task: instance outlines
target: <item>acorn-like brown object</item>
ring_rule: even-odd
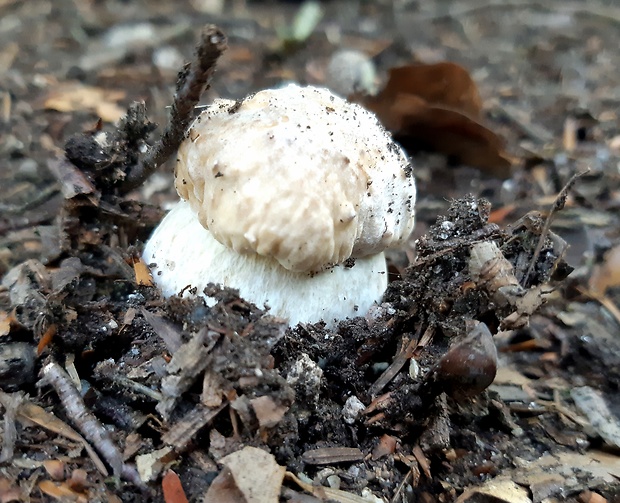
[[[453,398],[471,397],[481,393],[493,382],[497,369],[497,350],[491,333],[485,323],[478,323],[467,336],[452,346],[444,356],[440,359],[432,373],[435,384],[442,388],[441,390]]]

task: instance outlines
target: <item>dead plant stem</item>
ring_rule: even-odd
[[[200,41],[196,49],[196,59],[190,64],[186,65],[185,69],[179,74],[174,100],[171,109],[169,122],[158,142],[141,157],[137,165],[130,169],[120,188],[121,192],[126,193],[138,187],[149,177],[175,152],[185,136],[188,127],[193,117],[194,108],[200,99],[203,92],[208,86],[215,70],[216,63],[227,47],[227,39],[223,32],[215,25],[208,25],[203,31]]]

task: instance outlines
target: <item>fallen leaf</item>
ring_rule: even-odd
[[[65,480],[65,464],[63,461],[56,459],[49,459],[42,462],[45,470],[51,478],[57,481]]]
[[[87,441],[83,437],[67,424],[41,407],[31,402],[23,402],[18,409],[18,414],[20,418],[29,421],[72,440],[82,444],[97,468],[104,476],[108,475],[107,469],[97,454]]]
[[[61,191],[65,199],[71,199],[79,195],[84,195],[95,194],[96,190],[91,181],[87,178],[86,174],[79,169],[64,157],[62,158],[49,160],[47,166],[60,185]]]
[[[165,503],[189,503],[179,477],[174,471],[168,470],[162,480],[162,487]]]
[[[497,369],[494,384],[508,384],[517,386],[521,386],[529,384],[531,380],[520,372],[515,368],[506,366],[502,366]]]
[[[65,82],[53,88],[46,98],[44,104],[44,108],[61,112],[83,111],[86,110],[94,111],[104,122],[114,122],[121,118],[125,114],[125,110],[116,104],[117,102],[125,97],[126,92],[118,90],[108,90],[92,86],[88,86],[77,82]]]
[[[69,487],[73,490],[81,493],[85,493],[89,485],[88,478],[88,473],[83,469],[73,469],[71,476],[66,482]]]
[[[220,462],[225,468],[215,480],[205,495],[204,503],[278,503],[286,468],[277,464],[273,455],[254,447],[246,447],[241,450],[233,453],[221,459]],[[243,499],[238,499],[240,494]]]
[[[616,246],[605,253],[603,262],[595,267],[589,282],[589,289],[597,294],[605,294],[608,288],[620,286],[620,246]]]
[[[593,490],[599,487],[603,487],[607,484],[617,484],[620,474],[620,457],[610,453],[594,450],[589,450],[583,453],[575,452],[560,452],[552,455],[548,453],[522,467],[516,468],[505,474],[521,486],[529,486],[533,493],[532,487],[542,481],[554,480],[560,481],[563,493],[588,489]]]
[[[153,329],[156,334],[160,336],[169,351],[173,354],[183,345],[182,333],[171,323],[167,321],[161,316],[150,312],[143,308],[142,307],[141,312],[145,320]],[[123,324],[129,324],[132,322],[124,319]],[[131,315],[135,317],[135,312]],[[128,311],[125,318],[127,318]]]
[[[497,223],[499,224],[505,221],[507,218],[517,207],[516,203],[512,203],[514,204],[509,204],[500,208],[493,210],[489,216],[488,223]]]
[[[213,481],[203,499],[203,503],[246,503],[243,494],[236,485],[233,476],[228,468],[224,468]]]
[[[4,336],[10,333],[11,324],[13,316],[5,311],[0,311],[0,336]]]
[[[476,167],[500,178],[509,178],[512,160],[504,151],[503,139],[480,123],[481,100],[475,84],[465,69],[453,63],[445,62],[431,65],[413,65],[391,69],[386,87],[376,96],[356,94],[350,97],[351,101],[359,103],[376,114],[382,123],[404,147],[410,150],[433,150],[451,156],[459,162]]]
[[[531,503],[531,500],[526,489],[518,485],[510,479],[493,479],[480,486],[467,488],[463,493],[456,501],[456,503],[471,503],[479,501],[494,501],[508,503]]]
[[[397,438],[388,434],[384,434],[380,439],[378,443],[375,447],[372,452],[372,459],[377,460],[387,455],[392,454],[395,452],[397,444]]]
[[[133,265],[135,276],[135,280],[137,285],[150,286],[150,287],[154,286],[152,276],[150,270],[148,266],[140,256],[133,261]]]
[[[259,397],[250,400],[250,403],[255,413],[261,428],[271,428],[277,425],[282,419],[288,410],[288,406],[276,403],[271,397],[266,395]]]
[[[72,490],[66,483],[57,484],[48,480],[44,480],[38,483],[39,489],[45,494],[53,498],[62,502],[71,501],[79,503],[88,503],[88,497],[85,495]]]
[[[438,105],[460,111],[472,117],[478,117],[482,108],[482,102],[476,85],[466,69],[457,64],[450,62],[441,62],[432,64],[415,64],[390,69],[388,82],[382,92],[392,97],[402,93],[413,95],[432,105]]]
[[[14,481],[4,477],[0,477],[0,503],[7,503],[14,502],[23,501],[21,489],[16,485]]]
[[[595,492],[587,490],[579,494],[578,499],[579,503],[607,503],[607,499]]]
[[[286,472],[286,478],[295,483],[305,491],[316,497],[321,501],[333,501],[339,503],[367,503],[370,501],[377,501],[376,497],[370,495],[361,496],[341,490],[322,486],[316,486],[312,484],[306,483],[290,472]]]
[[[37,356],[40,356],[45,349],[51,342],[57,332],[57,325],[53,324],[49,326],[49,327],[41,337],[37,346]]]

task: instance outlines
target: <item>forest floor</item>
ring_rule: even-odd
[[[0,453],[0,501],[154,501],[263,502],[276,501],[465,502],[620,501],[620,73],[620,8],[612,0],[548,2],[456,0],[436,2],[398,1],[327,1],[319,4],[320,19],[294,2],[143,1],[0,0],[0,397],[2,449]],[[207,24],[217,24],[229,42],[201,104],[220,97],[238,100],[253,92],[289,82],[339,88],[341,74],[334,64],[341,49],[359,50],[376,73],[370,85],[382,90],[392,68],[417,63],[453,62],[466,69],[479,90],[481,110],[451,130],[429,105],[426,124],[440,140],[432,153],[410,148],[418,191],[415,231],[404,249],[389,252],[391,282],[382,307],[330,330],[321,324],[289,328],[228,290],[211,289],[219,303],[208,309],[198,299],[163,299],[155,287],[146,285],[138,256],[145,240],[174,200],[173,163],[167,162],[139,188],[126,193],[108,193],[64,159],[65,142],[75,133],[112,130],[132,102],[144,101],[149,120],[160,125],[151,143],[166,124],[178,74]],[[484,242],[497,254],[476,265],[473,259]],[[292,41],[295,19],[308,21],[310,30]],[[502,289],[506,277],[521,289],[517,297]],[[399,132],[404,142],[421,138],[411,130]],[[473,370],[458,363],[460,358],[473,358]]]

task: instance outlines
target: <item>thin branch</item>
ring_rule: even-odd
[[[540,237],[523,280],[522,285],[527,287],[531,274],[533,271],[543,247],[550,229],[552,222],[557,212],[561,211],[564,207],[570,190],[578,179],[588,173],[590,169],[574,174],[562,189],[555,200],[550,210],[541,233]]]
[[[3,426],[4,432],[2,442],[2,449],[0,453],[0,463],[5,463],[12,460],[14,453],[15,443],[17,439],[17,432],[15,422],[17,411],[24,399],[23,393],[18,392],[11,394],[0,391],[0,402],[4,408],[4,417]]]
[[[208,25],[203,31],[200,42],[197,47],[195,60],[180,73],[177,85],[175,97],[171,109],[170,120],[159,141],[142,156],[137,165],[131,168],[120,187],[121,192],[125,193],[138,187],[149,177],[175,152],[180,144],[193,117],[193,111],[203,92],[208,86],[215,70],[216,63],[227,47],[226,35],[215,25]]]
[[[128,464],[123,463],[122,453],[112,439],[109,433],[98,420],[87,408],[68,374],[56,362],[50,362],[42,368],[42,383],[51,385],[58,395],[67,415],[81,432],[87,440],[91,442],[113,469],[114,475],[119,478],[123,478],[137,485],[143,485],[135,468]]]

